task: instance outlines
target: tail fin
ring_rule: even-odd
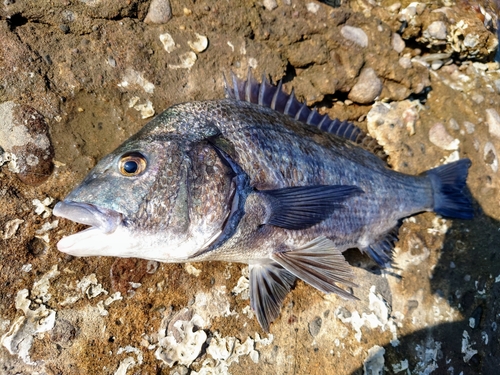
[[[461,219],[473,219],[473,212],[472,203],[468,196],[464,194],[463,190],[466,184],[466,180],[471,161],[468,159],[462,159],[455,162],[440,166],[426,172],[431,180],[434,192],[434,211],[443,216]]]

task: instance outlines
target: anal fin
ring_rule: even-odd
[[[352,287],[358,286],[352,281],[353,275],[351,267],[345,260],[342,254],[334,245],[332,241],[325,237],[321,236],[306,244],[298,248],[283,252],[275,252],[270,257],[277,262],[292,274],[325,293],[335,293],[347,299],[355,299],[357,298],[338,286],[337,283]]]
[[[402,224],[398,224],[392,229],[388,232],[382,235],[375,241],[367,247],[362,249],[361,250],[369,255],[380,267],[384,267],[388,264],[391,264],[393,259],[393,251],[395,242],[398,240],[398,232],[401,225]]]
[[[363,193],[363,190],[356,186],[350,185],[313,185],[315,186],[293,187],[289,187],[280,189],[259,191],[267,203],[267,221],[263,224],[268,224],[288,229],[295,230],[306,229],[326,219],[337,209],[341,208],[341,202],[357,194]]]
[[[297,278],[286,270],[279,264],[272,261],[264,261],[255,263],[249,265],[250,273],[250,304],[256,315],[259,323],[265,332],[269,332],[269,326],[279,315],[282,303]]]

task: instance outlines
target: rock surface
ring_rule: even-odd
[[[11,101],[0,103],[0,148],[9,155],[9,164],[10,170],[18,174],[18,177],[24,182],[31,185],[38,185],[47,180],[51,175],[53,168],[53,160],[54,152],[49,132],[48,126],[43,116],[33,108],[26,105],[19,105]],[[7,154],[3,154],[4,160]]]
[[[143,23],[152,5],[166,2],[130,0],[124,3],[110,0],[46,2],[28,1],[4,1],[0,13],[0,102],[32,107],[47,121],[54,149],[54,171],[39,187],[21,182],[9,168],[8,159],[0,170],[0,373],[93,374],[246,374],[250,373],[315,374],[409,373],[414,374],[495,374],[500,364],[499,325],[500,303],[500,178],[498,171],[500,92],[500,68],[493,60],[498,42],[483,13],[462,4],[438,8],[438,3],[407,3],[353,1],[334,9],[325,3],[292,1],[196,2],[181,0],[170,1],[172,18],[166,23]],[[186,101],[223,97],[223,71],[244,76],[250,66],[258,77],[265,72],[274,80],[284,79],[284,87],[330,116],[358,123],[383,145],[393,168],[413,175],[464,156],[472,160],[468,183],[477,216],[472,221],[446,220],[428,212],[406,220],[400,230],[393,269],[381,270],[356,250],[346,252],[346,258],[355,267],[358,301],[346,301],[333,295],[325,295],[299,281],[288,297],[269,335],[262,332],[248,304],[248,269],[242,265],[213,262],[187,265],[149,263],[145,261],[104,258],[74,258],[58,252],[55,245],[60,238],[84,227],[52,216],[51,207],[74,187],[100,159],[169,105]],[[380,81],[380,92],[361,103],[349,97],[367,69]],[[208,47],[197,55],[189,46],[200,35],[208,37]]]

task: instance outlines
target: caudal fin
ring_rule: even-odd
[[[462,159],[427,171],[427,174],[431,179],[434,192],[434,211],[439,214],[446,217],[462,219],[473,219],[473,210],[471,201],[463,191],[466,184],[466,180],[471,162],[469,159]]]

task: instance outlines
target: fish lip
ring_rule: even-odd
[[[122,214],[113,210],[100,207],[87,203],[63,200],[57,203],[52,211],[54,215],[68,219],[75,222],[91,226],[89,229],[93,228],[97,229],[106,234],[113,233],[123,220]]]

